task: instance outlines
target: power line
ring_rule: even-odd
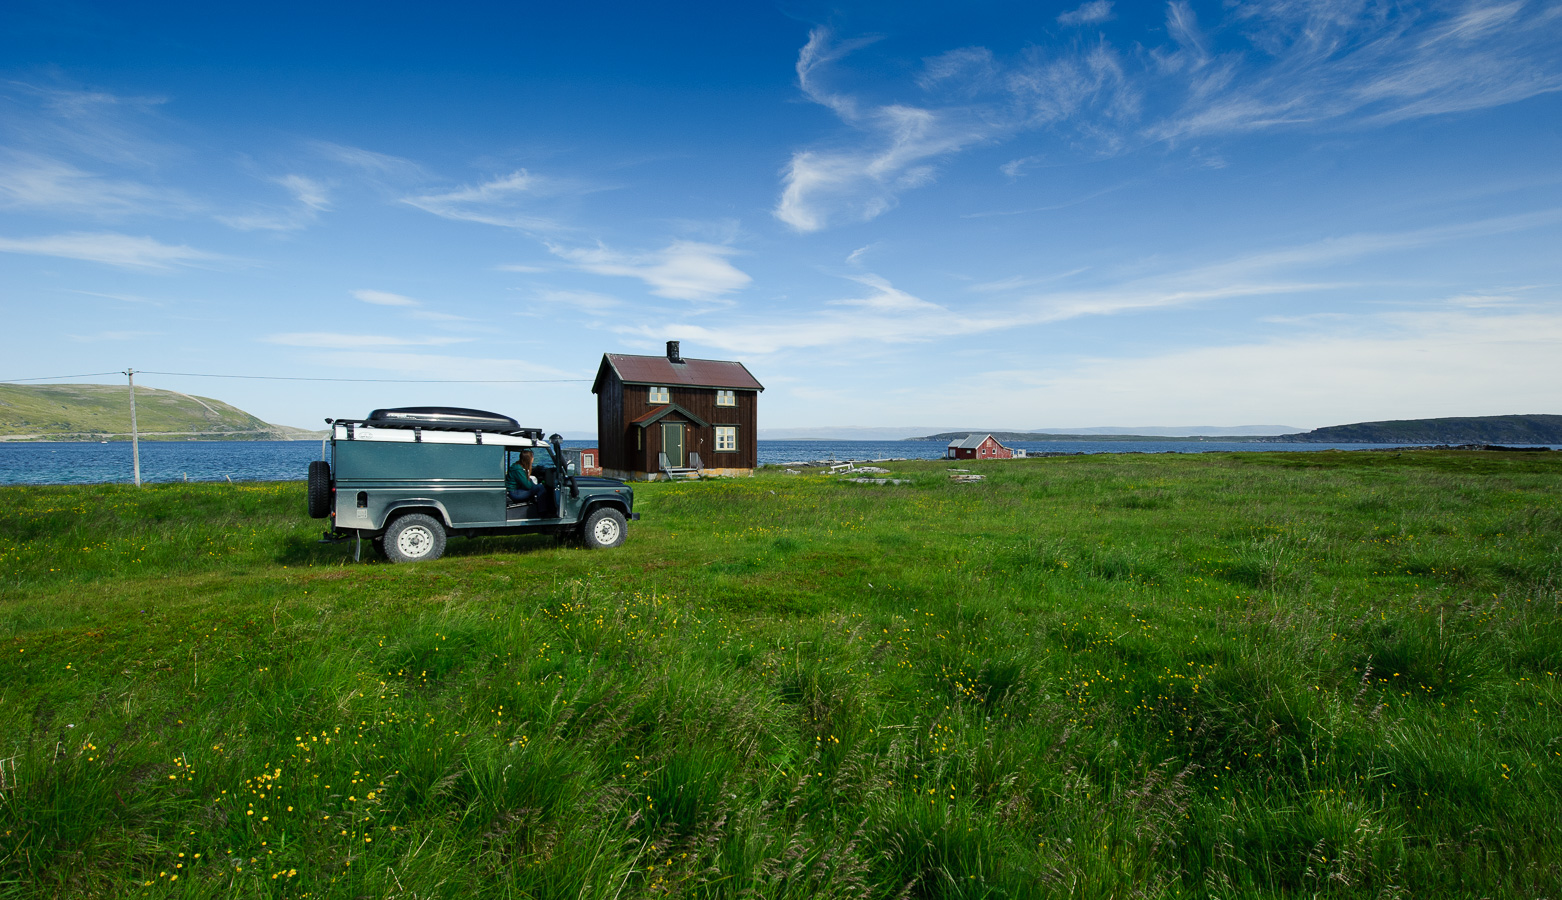
[[[432,384],[437,383],[464,384],[512,384],[586,382],[592,379],[534,379],[530,380],[510,379],[387,379],[333,378],[286,376],[229,375],[221,374],[163,372],[148,370],[137,370],[145,374],[153,374],[174,376],[224,378],[259,380],[278,380],[332,382]]]
[[[549,383],[586,383],[593,379],[386,379],[240,375],[203,373],[170,372],[147,370],[137,370],[137,374],[151,374],[168,376],[189,377],[320,382],[422,384],[526,384]],[[124,375],[123,371],[54,376],[39,378],[24,378],[0,380],[0,383],[13,383],[111,375]]]
[[[113,371],[115,372],[90,373],[75,375],[66,375],[52,376],[37,378],[21,378],[0,380],[0,383],[14,383],[36,381],[46,381],[60,379],[103,376],[112,375],[121,375],[126,374],[122,371]]]

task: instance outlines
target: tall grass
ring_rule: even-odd
[[[1077,457],[975,465],[985,482],[953,485],[938,462],[894,464],[905,484],[881,487],[790,475],[636,488],[643,516],[623,548],[599,554],[532,538],[453,540],[445,560],[412,566],[352,562],[342,545],[318,545],[298,485],[9,488],[0,499],[0,893],[7,896],[688,897],[1558,896],[1561,892],[1562,463],[1542,454],[1299,454]]]

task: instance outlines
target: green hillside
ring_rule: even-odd
[[[1500,416],[1462,417],[1384,421],[1325,427],[1301,434],[1282,436],[1274,440],[1302,442],[1350,442],[1428,444],[1562,444],[1562,415],[1504,415]]]
[[[131,430],[128,390],[124,385],[48,385],[0,385],[0,440],[129,440]],[[137,428],[143,440],[272,440],[308,437],[309,432],[290,427],[273,425],[222,401],[169,391],[136,386]]]

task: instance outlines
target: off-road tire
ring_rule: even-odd
[[[308,514],[314,519],[329,517],[331,502],[331,477],[330,464],[322,459],[309,462],[307,482],[307,494]]]
[[[622,545],[627,533],[627,524],[625,518],[618,510],[611,508],[598,508],[589,515],[581,527],[580,538],[585,547],[589,549],[608,549]]]
[[[396,518],[387,529],[383,538],[384,554],[391,562],[401,563],[438,559],[446,548],[446,532],[441,523],[433,517],[419,513],[409,513]]]

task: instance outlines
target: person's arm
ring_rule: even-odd
[[[520,490],[524,491],[532,489],[534,484],[522,464],[518,462],[509,467],[506,478],[506,491]]]

